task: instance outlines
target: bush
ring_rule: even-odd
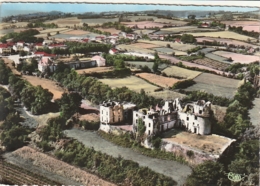
[[[186,153],[187,156],[191,158],[194,156],[194,152],[190,150],[189,149]]]
[[[189,80],[179,81],[172,86],[172,89],[184,89],[197,83],[191,79],[187,79]]]
[[[50,151],[54,149],[54,148],[50,146],[50,145],[47,141],[43,140],[44,141],[38,142],[36,143],[37,147],[41,148],[41,150],[42,148],[44,152]]]
[[[79,122],[79,125],[82,127],[84,127],[84,129],[89,130],[98,130],[100,125],[100,123],[98,120],[97,122],[91,121],[83,120]]]

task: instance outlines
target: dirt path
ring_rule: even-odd
[[[131,160],[137,162],[141,166],[146,166],[155,171],[156,172],[163,174],[170,177],[177,182],[178,182],[178,185],[183,185],[188,175],[191,174],[191,169],[189,166],[185,165],[179,163],[174,161],[162,160],[148,157],[140,154],[132,150],[132,149],[120,147],[113,144],[105,140],[98,136],[96,132],[84,131],[83,131],[76,129],[72,129],[70,130],[66,130],[65,132],[68,136],[78,140],[88,147],[94,147],[95,150],[105,153],[114,157],[118,157],[120,154],[124,159]]]

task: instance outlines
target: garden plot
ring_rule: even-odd
[[[108,85],[113,88],[119,88],[126,87],[133,91],[140,92],[141,89],[146,90],[144,91],[148,93],[150,92],[154,92],[158,87],[149,83],[142,79],[134,76],[129,76],[131,77],[116,79],[100,79],[101,82]]]
[[[197,83],[191,86],[184,90],[191,91],[196,91],[198,90],[203,91],[214,94],[215,96],[219,96],[223,97],[232,98],[235,94],[236,91],[238,87],[241,83],[241,81],[212,74],[206,73],[202,73],[197,77],[193,79],[193,80]]]
[[[112,22],[118,22],[118,18],[98,18],[94,19],[83,19],[81,20],[82,24],[85,23],[89,25],[89,26],[102,25],[103,23]]]
[[[220,31],[216,32],[200,32],[196,33],[194,32],[190,32],[187,34],[191,34],[195,37],[211,37],[216,38],[220,37],[221,38],[225,38],[237,40],[246,41],[249,39],[252,41],[256,41],[256,39],[255,38],[243,35],[241,35],[237,33],[229,31]]]
[[[195,45],[187,44],[183,44],[172,42],[163,41],[159,41],[153,40],[155,41],[145,40],[138,40],[139,43],[148,43],[160,46],[163,47],[167,47],[165,46],[170,45],[171,48],[175,50],[184,51],[186,51],[196,47]]]
[[[175,56],[180,56],[187,55],[187,53],[182,51],[174,50],[170,48],[162,47],[158,47],[160,48],[153,48],[153,50],[155,50],[160,53],[165,54],[172,55],[174,51],[174,53]]]
[[[227,63],[225,63],[213,60],[206,57],[202,59],[198,59],[194,60],[194,63],[205,66],[215,69],[223,71],[230,65]]]
[[[205,56],[210,59],[223,63],[231,64],[230,63],[232,62],[228,62],[228,58],[220,56],[221,55],[217,55],[213,53],[207,53]]]
[[[137,77],[141,77],[141,78],[146,80],[161,87],[168,88],[168,87],[172,87],[176,82],[180,81],[179,79],[166,77],[150,73],[140,73],[136,74]]]
[[[168,76],[177,77],[179,77],[185,79],[193,79],[201,74],[201,72],[197,71],[190,70],[183,68],[175,66],[171,66],[167,68],[162,71],[163,72]]]
[[[145,43],[139,42],[137,43],[131,44],[131,46],[135,46],[139,48],[143,48],[147,49],[151,48],[160,47],[160,45],[153,44],[149,43]]]
[[[221,56],[227,58],[232,58],[233,62],[234,63],[238,63],[247,64],[257,61],[259,61],[259,56],[250,55],[246,55],[229,52],[223,51],[215,51],[217,52],[213,52],[213,54]]]

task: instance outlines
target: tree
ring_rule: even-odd
[[[187,186],[199,186],[197,185],[203,186],[212,185],[216,185],[218,180],[224,176],[224,169],[223,165],[217,162],[209,161],[205,161],[204,163],[197,166],[193,169],[192,173],[189,177],[186,182]]]
[[[154,62],[153,65],[152,69],[153,69],[154,72],[157,72],[158,70],[158,66],[159,68],[158,62]]]
[[[117,59],[114,61],[114,65],[115,69],[124,69],[125,68],[125,64],[123,59]]]

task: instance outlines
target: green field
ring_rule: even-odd
[[[199,75],[201,74],[201,72],[190,70],[175,66],[171,66],[167,68],[162,71],[163,72],[168,76],[178,77],[186,79],[193,79]]]
[[[133,76],[129,76],[131,77],[116,79],[100,79],[101,82],[108,85],[113,88],[117,88],[126,87],[133,91],[140,92],[141,89],[144,89],[146,93],[150,93],[157,89],[158,87],[151,84],[140,78]]]

